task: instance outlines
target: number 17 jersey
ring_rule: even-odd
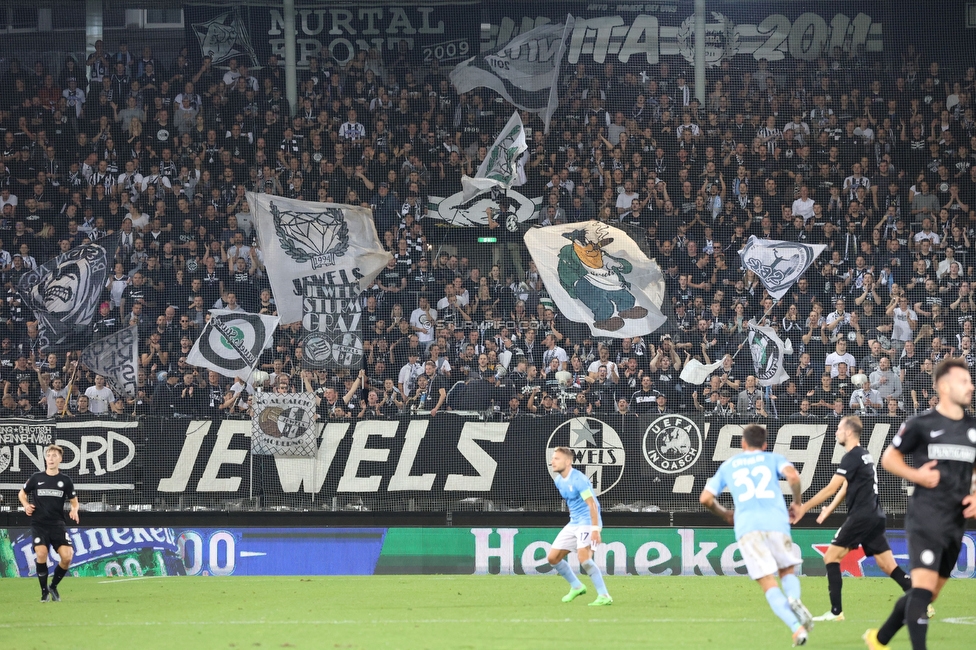
[[[748,532],[759,531],[779,532],[790,535],[789,517],[782,491],[777,480],[784,478],[783,472],[787,466],[793,466],[786,458],[778,454],[755,450],[741,453],[723,462],[716,474],[707,483],[705,489],[718,497],[727,486],[732,495],[734,506],[734,529],[737,540]]]

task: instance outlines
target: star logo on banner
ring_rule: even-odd
[[[575,437],[574,447],[579,446],[582,442],[586,442],[594,447],[598,446],[594,437],[594,431],[581,419],[579,419],[574,422],[579,425],[571,427],[571,432]]]
[[[862,563],[866,558],[866,554],[861,546],[849,551],[840,562],[840,566],[841,574],[853,577],[864,577]],[[827,544],[815,544],[811,547],[823,557],[830,546]]]

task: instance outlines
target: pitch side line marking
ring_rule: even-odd
[[[119,583],[142,580],[166,577],[171,577],[169,576],[138,576],[134,577],[122,578],[117,578],[102,580],[97,583],[99,584],[110,584]]]
[[[357,620],[321,620],[317,621],[299,620],[276,621],[258,620],[226,621],[176,621],[166,622],[144,621],[122,622],[66,622],[32,623],[28,622],[0,624],[0,629],[71,626],[76,627],[96,626],[101,627],[164,626],[168,625],[191,626],[262,625],[359,625],[450,624],[488,623],[493,624],[524,624],[580,622],[605,624],[688,623],[754,623],[766,620],[746,618],[732,619],[686,619],[682,618],[636,619],[632,618],[618,619],[538,618],[536,619],[379,619]]]

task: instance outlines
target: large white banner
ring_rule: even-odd
[[[368,287],[392,256],[381,246],[370,210],[357,206],[300,201],[267,194],[247,193],[280,319],[286,323],[301,321],[304,331],[303,348],[306,367],[359,367],[363,357],[361,291]]]
[[[570,320],[588,323],[594,335],[622,338],[646,335],[658,329],[666,320],[659,309],[664,297],[664,278],[657,263],[647,258],[636,244],[624,231],[596,221],[530,229],[525,236],[526,245],[550,294],[561,312]]]

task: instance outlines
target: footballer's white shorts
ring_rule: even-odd
[[[552,544],[552,549],[571,551],[592,546],[591,535],[593,526],[589,525],[567,524],[559,533]]]
[[[739,549],[748,570],[748,574],[751,579],[757,580],[766,576],[778,574],[779,570],[796,566],[802,563],[801,552],[799,546],[793,543],[789,535],[781,532],[765,531],[753,531],[743,535],[738,541]]]

